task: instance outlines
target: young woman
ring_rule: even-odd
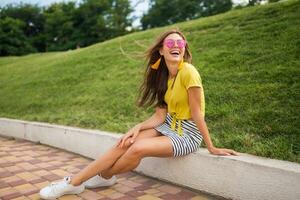
[[[147,105],[154,105],[156,109],[154,114],[148,119],[143,122],[136,125],[125,134],[110,150],[87,166],[87,167],[72,177],[67,177],[62,181],[50,185],[44,188],[40,192],[40,196],[45,199],[54,199],[66,194],[78,194],[83,192],[84,188],[92,188],[104,186],[110,186],[116,183],[116,178],[114,175],[129,171],[137,167],[142,158],[150,156],[153,157],[172,157],[183,156],[192,153],[198,149],[203,138],[209,152],[216,155],[238,155],[235,151],[230,149],[216,148],[211,141],[204,117],[205,115],[205,104],[204,93],[200,76],[197,70],[191,63],[192,57],[185,37],[179,30],[173,30],[163,33],[156,42],[147,52],[148,63],[146,69],[145,78],[141,87],[140,106]]]

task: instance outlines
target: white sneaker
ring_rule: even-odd
[[[93,177],[92,177],[83,183],[83,185],[87,188],[91,188],[89,189],[100,187],[110,186],[114,185],[117,181],[117,180],[116,176],[112,176],[110,179],[106,179],[100,176],[101,175],[97,175]]]
[[[52,183],[48,186],[40,190],[40,197],[43,199],[50,200],[58,198],[66,194],[78,194],[84,191],[85,188],[83,184],[82,184],[78,186],[72,186],[74,185],[70,184],[71,180],[71,177],[65,177],[62,181],[54,183]]]

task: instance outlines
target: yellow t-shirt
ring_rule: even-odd
[[[193,65],[186,62],[183,62],[181,66],[179,67],[178,71],[177,76],[173,78],[168,80],[168,86],[165,95],[164,99],[167,104],[167,108],[169,113],[173,114],[178,119],[182,120],[187,119],[191,119],[191,115],[188,98],[188,89],[191,87],[199,87],[201,92],[200,100],[199,105],[200,103],[200,111],[204,118],[205,114],[205,101],[204,92],[200,75],[197,70]]]

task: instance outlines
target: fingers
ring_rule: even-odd
[[[117,142],[115,146],[118,147],[120,144],[122,140],[122,136]]]
[[[229,155],[233,155],[237,156],[239,154],[237,152],[231,149],[226,149],[227,152],[231,154]]]
[[[230,156],[231,155],[237,156],[239,154],[237,152],[231,149],[224,149],[226,153],[226,155]]]
[[[231,149],[218,149],[218,151],[214,153],[217,155],[228,156],[232,155],[236,156],[239,154],[237,152]]]
[[[237,156],[239,155],[236,151],[232,150],[231,154]]]
[[[138,132],[135,132],[132,137],[131,141],[129,142],[134,143],[137,136],[138,136]]]
[[[126,140],[131,136],[126,134],[122,137],[120,146],[122,149],[125,145]]]
[[[221,150],[220,153],[219,151],[217,155],[225,156],[229,156],[232,155],[228,152],[224,150]]]
[[[125,147],[126,142],[129,137],[124,137],[123,141],[122,142],[122,148]]]
[[[130,142],[129,140],[130,144],[129,145],[133,143],[134,143],[135,140],[138,135],[140,129],[136,126],[131,129],[121,138],[120,143],[121,144],[119,144],[122,149],[126,144],[125,144],[128,138],[129,139],[130,137]]]
[[[133,136],[128,135],[124,135],[118,142],[117,147],[119,146],[121,148],[127,147],[131,145],[132,144],[131,139],[132,141],[131,137]]]

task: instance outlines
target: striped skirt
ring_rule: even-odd
[[[188,120],[183,120],[181,121],[181,125],[183,133],[181,137],[176,131],[175,131],[171,129],[172,118],[170,114],[168,113],[166,117],[166,119],[164,123],[156,127],[155,126],[155,130],[168,137],[171,139],[173,147],[173,155],[174,157],[183,156],[191,153],[196,151],[199,148],[202,141],[202,136],[196,125],[194,121]],[[176,121],[176,127],[178,127],[178,121]]]

